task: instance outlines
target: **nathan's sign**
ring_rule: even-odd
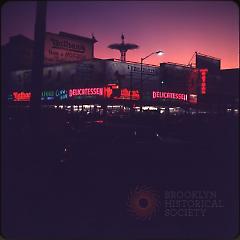
[[[66,50],[78,52],[83,53],[85,52],[85,46],[81,44],[75,43],[68,40],[61,40],[63,41],[54,38],[50,38],[50,40],[52,44],[52,48],[61,49],[66,49]]]
[[[92,59],[93,57],[93,43],[90,38],[88,41],[84,38],[79,37],[79,39],[73,39],[69,37],[57,34],[51,33],[46,33],[45,40],[45,50],[44,54],[45,58],[45,64],[53,64],[57,63],[66,62],[80,61],[84,59]]]
[[[166,92],[153,91],[152,94],[152,98],[155,99],[172,99],[186,101],[188,100],[187,94],[180,93],[176,93]]]
[[[31,93],[29,92],[13,92],[12,95],[13,97],[13,101],[29,101],[31,97]]]
[[[59,90],[53,91],[55,90],[50,90],[42,91],[41,98],[41,100],[45,101],[46,100],[63,100],[68,98],[68,94],[67,90],[61,89],[63,90]],[[9,95],[9,100],[18,101],[30,101],[31,96],[31,92],[18,92],[14,91],[16,92],[11,92],[13,93]]]

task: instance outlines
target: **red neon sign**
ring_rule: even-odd
[[[76,96],[84,96],[99,95],[103,95],[103,88],[83,88],[81,89],[70,89],[69,92],[69,97]]]
[[[30,101],[31,93],[29,92],[13,92],[13,101]]]
[[[202,94],[206,94],[206,77],[208,70],[209,69],[200,69],[201,79],[201,92]]]
[[[189,102],[193,104],[197,104],[197,95],[195,94],[189,94]]]
[[[132,98],[132,100],[139,100],[140,98],[139,91],[137,90],[133,90],[132,92],[132,96],[131,95],[131,91],[130,91],[127,89],[121,89],[121,95],[118,97],[113,97],[116,99],[131,99],[131,96]]]
[[[118,89],[119,87],[117,84],[113,83],[112,84],[108,84],[107,86],[112,88],[113,89]]]
[[[162,99],[173,99],[187,101],[187,94],[179,93],[162,92],[157,91],[153,91],[152,95],[153,99],[159,98]]]
[[[126,89],[121,89],[120,94],[120,96],[115,96],[112,98],[117,99],[131,99],[131,91],[125,88]],[[105,87],[104,90],[104,95],[106,98],[110,98],[111,97],[113,93],[113,89],[118,89],[118,86],[114,86],[114,88],[112,88],[112,86],[108,87]],[[139,100],[140,98],[139,91],[137,90],[133,90],[132,93],[132,100]]]
[[[110,87],[105,87],[104,90],[104,97],[110,98],[112,94],[112,88]]]

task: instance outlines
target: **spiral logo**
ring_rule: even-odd
[[[160,205],[158,193],[150,187],[148,186],[138,186],[132,191],[130,191],[130,193],[128,197],[128,202],[127,204],[128,208],[128,212],[134,217],[139,220],[143,220],[143,221],[147,220],[151,220],[152,217],[156,215],[157,212]]]

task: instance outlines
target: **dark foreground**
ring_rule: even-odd
[[[6,238],[54,239],[87,238],[100,238],[121,237],[133,239],[144,237],[177,237],[194,239],[203,237],[214,238],[224,237],[229,239],[237,234],[237,209],[238,131],[238,117],[228,116],[192,116],[161,118],[153,116],[136,116],[130,119],[117,117],[105,119],[58,114],[44,114],[37,130],[33,130],[24,113],[9,115],[8,119],[4,126],[2,173],[3,179],[2,191],[3,195],[2,232]],[[224,207],[220,210],[211,210],[206,217],[165,217],[163,210],[165,190],[213,190],[217,192],[217,197],[224,201]],[[129,214],[128,199],[130,193],[134,190],[136,186],[149,186],[159,192],[160,204],[158,212],[148,220],[144,219],[140,220]]]

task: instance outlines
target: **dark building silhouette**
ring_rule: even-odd
[[[9,68],[9,69],[14,70],[30,68],[32,64],[34,41],[22,35],[15,35],[17,36],[10,37],[10,39],[8,43],[2,47],[2,52],[4,61],[5,61]]]
[[[47,32],[45,35],[45,39],[44,64],[49,65],[58,63],[73,62],[84,60],[93,59],[94,57],[94,45],[97,41],[93,35],[91,38],[80,36],[63,32],[58,33],[60,34],[51,33]],[[22,35],[17,35],[12,37],[11,37],[9,42],[2,47],[3,57],[10,69],[14,70],[27,69],[32,68],[32,61],[33,53],[34,41]]]

